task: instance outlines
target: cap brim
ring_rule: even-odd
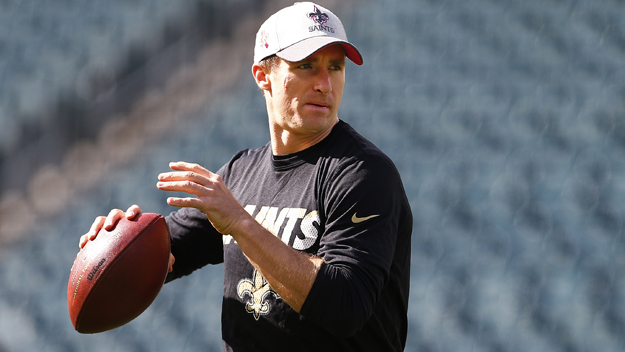
[[[292,45],[276,53],[277,56],[287,61],[296,62],[304,60],[319,50],[334,44],[341,44],[346,52],[346,56],[353,62],[358,65],[363,65],[363,60],[361,54],[355,46],[350,43],[333,37],[325,36],[320,36],[306,39]]]

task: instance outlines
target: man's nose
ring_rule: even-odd
[[[323,68],[318,70],[317,74],[315,76],[315,85],[314,89],[319,92],[323,94],[327,94],[331,92],[332,90],[332,84],[330,79],[330,75],[328,71],[328,69]]]

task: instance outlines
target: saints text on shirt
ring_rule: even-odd
[[[280,238],[285,243],[298,250],[305,250],[311,247],[318,239],[320,219],[318,211],[315,210],[309,211],[303,208],[282,208],[267,206],[246,205],[245,209],[250,215],[254,216],[257,222],[274,235]],[[224,235],[223,244],[229,244],[232,240],[231,235]]]

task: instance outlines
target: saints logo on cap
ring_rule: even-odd
[[[325,24],[329,20],[329,16],[325,13],[321,12],[317,7],[318,6],[314,6],[314,12],[308,13],[308,17],[312,19],[316,22],[321,25]]]

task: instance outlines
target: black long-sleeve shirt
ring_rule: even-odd
[[[321,257],[324,261],[300,313],[296,312],[278,296],[245,257],[234,239],[217,233],[204,214],[194,209],[183,209],[167,217],[172,239],[172,252],[176,258],[174,269],[168,280],[188,274],[204,265],[224,262],[224,294],[222,312],[222,333],[225,351],[402,351],[405,345],[407,330],[407,312],[409,291],[412,215],[398,171],[388,157],[341,120],[323,141],[301,152],[285,156],[272,156],[270,144],[261,148],[239,152],[218,172],[235,197],[258,222],[288,245],[298,250]]]

